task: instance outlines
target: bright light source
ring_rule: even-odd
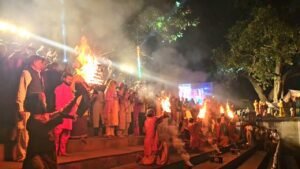
[[[0,22],[0,31],[6,31],[12,33],[14,33],[24,38],[29,38],[31,34],[31,33],[24,29],[8,23],[4,22]]]
[[[135,68],[134,67],[129,65],[123,64],[124,65],[120,65],[119,69],[123,72],[129,73],[130,74],[134,74],[135,72]]]
[[[9,29],[9,25],[7,23],[1,22],[0,23],[0,30],[3,31],[7,31]]]
[[[18,35],[25,38],[29,38],[31,34],[29,34],[31,33],[24,29],[19,29],[17,33],[18,33]]]

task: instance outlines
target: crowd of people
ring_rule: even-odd
[[[300,115],[300,97],[292,97],[287,100],[281,99],[280,99],[278,103],[271,103],[267,101],[259,101],[255,100],[253,104],[254,109],[256,113],[256,116],[263,117],[296,117]]]
[[[48,166],[56,166],[56,155],[67,156],[66,146],[70,138],[81,139],[84,143],[86,136],[99,136],[108,138],[132,135],[136,136],[145,135],[145,154],[141,161],[142,164],[153,164],[153,159],[157,159],[159,147],[164,148],[165,144],[159,145],[159,134],[157,126],[163,119],[168,119],[168,124],[174,126],[178,137],[183,140],[185,149],[189,151],[202,151],[207,145],[212,147],[220,154],[220,148],[232,144],[236,144],[242,139],[247,140],[248,144],[252,145],[252,132],[251,125],[243,124],[238,113],[228,114],[219,110],[221,104],[214,98],[206,98],[201,105],[194,101],[179,97],[175,94],[166,90],[160,90],[157,94],[150,97],[146,96],[142,85],[135,87],[110,79],[106,80],[104,84],[87,84],[82,76],[69,68],[60,69],[65,65],[55,62],[49,63],[45,57],[38,55],[33,49],[26,47],[21,50],[11,52],[7,50],[1,51],[1,79],[3,94],[1,100],[7,100],[1,104],[8,113],[2,114],[9,124],[4,124],[12,128],[8,138],[16,141],[14,160],[19,161],[24,161],[24,168],[29,168],[33,165],[45,165],[42,161],[48,161]],[[163,101],[168,101],[170,110],[166,110]],[[204,117],[198,115],[205,105]],[[75,58],[73,69],[80,67]],[[166,158],[162,158],[158,164],[165,163]],[[40,144],[35,142],[41,139]],[[44,148],[41,144],[45,144]]]

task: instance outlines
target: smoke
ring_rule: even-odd
[[[141,43],[147,37],[133,37],[138,35],[129,31],[128,26],[133,17],[142,28],[148,15],[163,15],[162,11],[153,5],[149,5],[146,0],[77,0],[9,0],[0,0],[0,9],[1,19],[26,28],[31,32],[59,42],[63,42],[62,33],[62,23],[61,19],[63,10],[65,14],[65,20],[67,45],[73,47],[77,45],[82,35],[86,35],[94,52],[98,55],[108,52],[111,52],[109,56],[112,60],[122,63],[136,65],[136,50],[137,40]],[[149,64],[148,68],[144,68],[143,72],[147,78],[170,85],[177,86],[177,83],[188,82],[201,82],[206,80],[207,75],[200,71],[192,71],[188,66],[188,62],[200,62],[201,57],[198,51],[192,51],[184,55],[174,48],[161,46],[163,47],[152,49],[150,59],[153,63],[145,63],[145,67]],[[159,0],[157,3],[163,5]]]
[[[235,89],[233,89],[230,83],[228,84],[224,82],[225,83],[220,83],[214,82],[214,95],[218,101],[219,101],[223,103],[229,102],[229,103],[233,104],[237,107],[241,108],[250,105],[245,105],[245,101],[244,103],[243,100],[241,100],[238,94],[240,92]]]
[[[154,68],[158,68],[155,71],[160,73],[156,75],[161,79],[163,79],[166,81],[172,82],[173,84],[184,83],[191,83],[202,82],[206,81],[207,77],[207,74],[201,71],[196,71],[190,70],[192,69],[188,67],[188,60],[189,56],[185,56],[179,52],[179,51],[174,48],[168,47],[164,48],[161,48],[154,52],[153,54],[153,58]],[[196,58],[198,58],[195,56],[191,56]]]
[[[189,167],[194,165],[190,162],[190,156],[184,147],[184,143],[179,137],[178,130],[176,126],[176,125],[168,123],[168,119],[165,119],[159,124],[158,129],[159,137],[160,141],[165,142],[166,142],[170,145],[171,145],[175,148],[177,152]]]
[[[143,4],[143,0],[128,0],[124,1],[120,0],[68,0],[54,0],[50,1],[46,0],[9,0],[11,1],[0,0],[1,19],[26,28],[31,32],[62,43],[62,24],[61,20],[63,9],[65,14],[65,20],[67,43],[68,45],[73,47],[79,43],[79,39],[83,35],[87,36],[93,49],[97,48],[97,53],[100,54],[109,51],[115,51],[114,56],[118,56],[122,60],[128,60],[135,56],[135,43],[127,36],[127,32],[125,32],[126,23],[131,16],[139,11]]]

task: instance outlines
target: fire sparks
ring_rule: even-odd
[[[171,112],[170,105],[169,97],[165,97],[167,98],[162,99],[161,104],[163,111],[166,112],[170,113]]]
[[[198,118],[202,118],[201,119],[205,118],[206,110],[207,112],[207,107],[206,102],[205,102],[199,111],[198,116]]]
[[[233,112],[230,108],[229,104],[227,102],[226,106],[227,116],[232,119],[233,117],[234,119],[234,115]]]

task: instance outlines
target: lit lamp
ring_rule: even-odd
[[[207,109],[206,102],[205,102],[199,111],[198,116],[197,117],[201,119],[205,118],[205,116]]]

